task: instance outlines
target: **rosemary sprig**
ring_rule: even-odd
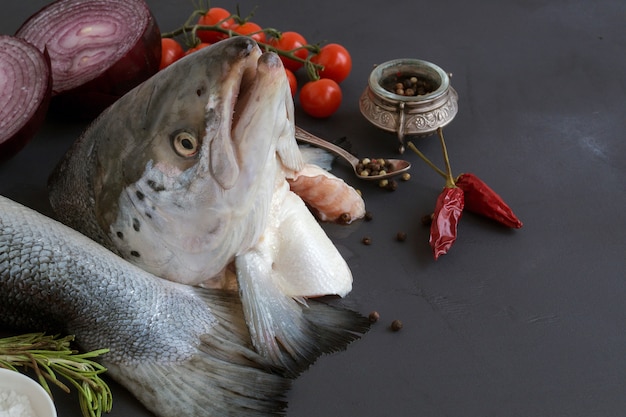
[[[100,417],[103,412],[110,412],[112,405],[112,395],[107,383],[100,378],[101,374],[107,369],[92,359],[109,351],[107,348],[85,353],[80,353],[70,348],[70,343],[74,340],[74,336],[45,335],[44,333],[31,333],[0,339],[0,367],[19,372],[19,368],[30,369],[36,376],[38,381],[51,397],[50,382],[69,394],[70,388],[57,377],[61,377],[78,390],[80,407],[84,417]]]

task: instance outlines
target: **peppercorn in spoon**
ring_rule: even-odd
[[[299,141],[307,143],[327,150],[343,158],[352,166],[355,173],[359,178],[367,180],[379,180],[396,176],[410,169],[411,165],[407,160],[372,158],[365,158],[361,160],[342,148],[312,134],[297,126],[295,127],[295,138]]]

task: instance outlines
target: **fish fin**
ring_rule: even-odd
[[[282,284],[284,279],[271,254],[271,242],[262,242],[254,248],[236,258],[237,274],[242,304],[253,344],[259,353],[276,365],[287,370],[294,377],[310,366],[321,354],[342,350],[351,342],[357,339],[369,329],[369,320],[354,311],[329,305],[313,300],[287,294]]]
[[[228,135],[224,134],[217,134],[210,144],[210,168],[212,176],[220,185],[224,189],[231,189],[235,184],[240,174],[240,170],[233,146]]]
[[[120,382],[150,410],[160,417],[235,416],[284,416],[286,406],[285,395],[291,385],[291,379],[284,376],[282,371],[271,364],[252,349],[237,292],[195,288],[195,292],[206,301],[219,323],[210,334],[202,335],[198,341],[197,352],[187,360],[168,363],[145,361],[139,364],[104,364],[116,378]]]
[[[318,166],[327,171],[330,171],[332,167],[332,164],[336,158],[333,154],[323,149],[309,145],[301,144],[299,147],[305,164],[313,164]]]
[[[272,258],[272,262],[275,280],[285,294],[292,296],[317,297],[327,295],[333,295],[346,296],[352,289],[353,278],[350,268],[336,247],[319,224],[301,197],[291,191],[287,191],[281,203],[277,208],[278,212],[276,217],[280,219],[279,224],[276,229],[266,229],[265,241],[269,243],[268,248],[272,250],[267,256]]]
[[[287,113],[288,122],[278,140],[276,146],[276,151],[283,165],[287,168],[293,171],[298,171],[303,168],[304,162],[297,142],[295,139],[295,126],[293,122],[294,118],[294,107],[293,100],[290,98],[285,101]],[[290,92],[286,90],[289,95]]]

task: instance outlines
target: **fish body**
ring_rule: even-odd
[[[238,292],[185,285],[160,278],[130,263],[78,232],[33,210],[0,196],[0,325],[4,328],[72,334],[83,350],[110,349],[100,358],[108,373],[159,417],[283,416],[286,408],[285,395],[291,385],[293,369],[279,366],[259,353],[253,345]],[[305,331],[320,338],[313,355],[340,349],[367,329],[364,318],[355,312],[310,300],[303,314],[309,317]],[[325,338],[333,326],[337,327],[332,336]],[[281,361],[287,363],[291,356],[286,355]]]
[[[352,289],[352,275],[347,264],[299,196],[290,190],[288,181],[306,166],[294,137],[293,102],[280,59],[274,53],[262,53],[257,44],[248,37],[234,37],[198,51],[170,66],[121,98],[101,115],[72,147],[50,178],[50,201],[59,219],[135,265],[161,278],[189,285],[216,288],[237,288],[252,344],[262,357],[292,376],[309,366],[320,354],[341,348],[368,328],[361,317],[331,313],[335,308],[315,306],[306,298],[327,295],[345,296]]]
[[[109,374],[125,386],[152,411],[159,416],[190,416],[283,415],[284,394],[289,387],[289,380],[284,377],[252,348],[238,297],[230,292],[192,287],[159,278],[131,264],[88,238],[60,223],[0,196],[0,324],[18,329],[33,329],[74,334],[81,347],[87,350],[106,348],[111,350],[101,358]]]

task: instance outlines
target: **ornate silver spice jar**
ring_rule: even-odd
[[[458,111],[458,95],[450,84],[450,77],[438,66],[426,61],[415,59],[396,59],[376,66],[369,76],[368,84],[360,99],[359,107],[362,114],[374,125],[387,131],[396,132],[400,145],[400,153],[404,153],[404,139],[405,135],[426,136],[433,134],[438,128],[443,127],[450,123]],[[393,93],[395,83],[411,77],[416,77],[421,83],[430,86],[424,94],[410,96]]]

